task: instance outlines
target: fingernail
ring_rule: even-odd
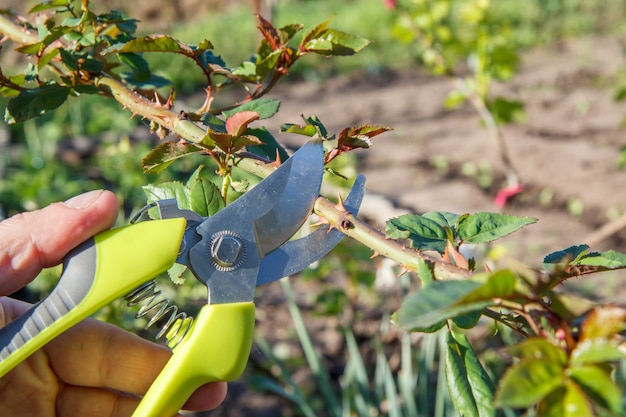
[[[75,209],[82,209],[90,207],[100,196],[103,192],[103,190],[94,190],[79,195],[71,198],[65,201],[64,204],[69,207]]]

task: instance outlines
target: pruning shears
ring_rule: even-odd
[[[63,272],[57,285],[47,297],[17,319],[0,330],[0,377],[54,338],[105,305],[147,282],[177,263],[187,266],[196,278],[208,287],[208,301],[188,327],[185,320],[176,320],[171,331],[185,330],[173,348],[173,354],[138,406],[132,417],[170,417],[176,414],[193,392],[207,382],[233,380],[243,372],[251,349],[255,320],[254,293],[257,285],[268,283],[300,271],[327,254],[344,236],[338,230],[323,226],[303,237],[294,238],[309,217],[320,190],[324,168],[324,151],[320,142],[308,142],[270,175],[232,204],[210,217],[202,217],[192,211],[180,209],[175,200],[163,200],[154,204],[160,215],[160,220],[144,221],[103,232],[75,248],[65,259]],[[363,198],[365,179],[359,175],[344,203],[347,210],[356,214]]]

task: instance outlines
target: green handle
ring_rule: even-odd
[[[171,417],[176,415],[193,392],[199,387],[207,383],[217,381],[229,381],[238,377],[245,368],[251,348],[255,319],[255,308],[252,302],[204,305],[189,331],[181,343],[174,348],[172,356],[144,397],[132,417]]]
[[[0,378],[29,356],[57,336],[108,303],[126,294],[136,287],[168,269],[176,260],[187,221],[181,218],[144,222],[103,232],[76,248],[66,259],[64,271],[55,289],[43,300],[17,319],[0,330]]]

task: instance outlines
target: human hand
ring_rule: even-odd
[[[130,416],[171,355],[171,351],[112,325],[88,319],[69,329],[16,367],[0,380],[0,416],[39,417],[123,417]],[[19,214],[0,223],[0,296],[11,294],[35,278],[41,269],[59,264],[69,251],[97,233],[109,229],[116,219],[118,207],[114,194],[106,191],[91,191],[62,203],[55,203],[41,210]],[[212,383],[199,388],[185,405],[185,409],[200,411],[214,408],[222,402],[226,394],[226,383]],[[0,327],[4,326],[29,308],[29,304],[6,297],[0,297]]]

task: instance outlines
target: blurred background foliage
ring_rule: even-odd
[[[202,163],[211,164],[208,158],[185,158],[157,176],[142,173],[140,160],[158,141],[144,121],[129,118],[113,100],[88,95],[79,100],[69,100],[55,112],[20,125],[0,124],[0,218],[26,210],[32,210],[94,188],[109,188],[119,196],[121,206],[120,225],[146,202],[141,187],[151,183],[184,179]],[[291,315],[298,330],[295,336],[306,355],[282,355],[259,339],[258,343],[266,358],[264,362],[254,364],[248,379],[253,386],[279,394],[297,407],[293,415],[351,415],[350,410],[358,415],[453,415],[450,400],[440,388],[442,367],[438,367],[437,347],[443,340],[437,335],[427,336],[419,350],[406,334],[399,337],[401,358],[393,362],[388,350],[391,330],[383,325],[368,335],[357,335],[358,342],[370,345],[367,352],[359,349],[352,329],[341,324],[338,328],[350,357],[341,380],[332,383],[344,396],[324,391],[325,381],[334,377],[318,364],[324,359],[310,347],[296,303],[289,298]],[[295,66],[287,82],[305,81],[318,83],[340,74],[356,77],[384,75],[388,71],[422,71],[419,46],[402,35],[403,18],[398,9],[390,9],[383,0],[281,0],[275,2],[271,18],[277,27],[290,23],[302,23],[308,28],[334,15],[332,27],[373,40],[372,44],[356,56],[329,60],[316,56],[307,57]],[[117,8],[142,21],[139,31],[168,33],[184,42],[195,43],[205,38],[211,40],[226,63],[234,66],[250,58],[259,39],[250,0],[185,0],[168,2],[105,0],[93,0],[92,4],[101,11]],[[559,42],[565,38],[593,33],[613,34],[622,37],[626,28],[626,0],[495,0],[491,2],[494,20],[505,22],[513,35],[510,39],[517,50]],[[315,316],[341,316],[345,323],[366,320],[365,311],[379,305],[386,294],[375,287],[377,275],[399,273],[390,266],[372,268],[369,249],[344,241],[334,253],[304,274],[304,279],[323,283],[317,290],[306,295],[305,303]],[[204,76],[182,58],[155,54],[147,57],[154,71],[171,80],[178,100],[201,101]],[[137,324],[129,311],[117,303],[102,312],[100,316],[131,328]],[[179,300],[204,298],[190,285],[175,288],[168,282],[164,292]],[[300,388],[291,377],[303,366],[309,366],[318,383]],[[52,278],[36,281],[33,288],[38,295],[51,286],[58,269],[45,272]],[[10,0],[2,5],[23,13],[34,1]],[[500,357],[492,351],[485,357],[495,375],[501,371]],[[438,0],[399,0],[400,7],[420,2],[436,8]],[[7,61],[9,53],[3,50],[0,55],[3,65],[19,69],[23,62]],[[517,415],[509,410],[506,415]]]

